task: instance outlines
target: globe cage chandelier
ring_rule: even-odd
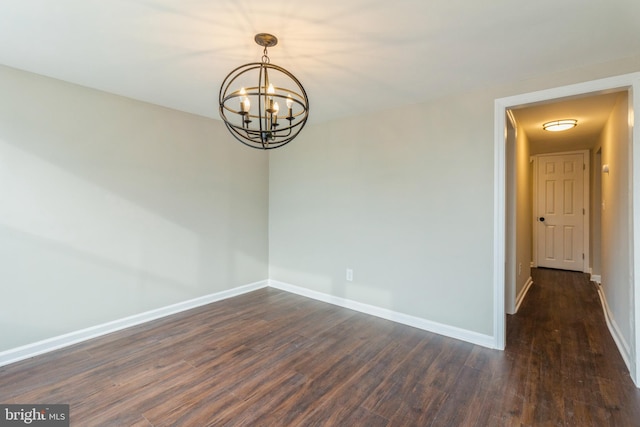
[[[255,36],[255,42],[264,48],[261,62],[248,63],[235,69],[225,77],[219,92],[219,107],[220,115],[232,135],[243,144],[254,148],[267,150],[281,147],[295,138],[306,124],[309,112],[309,101],[305,90],[299,80],[287,70],[271,63],[267,53],[267,48],[277,45],[278,39],[271,34],[261,33]],[[286,111],[282,111],[281,106],[286,106]]]

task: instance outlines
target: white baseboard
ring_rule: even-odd
[[[253,291],[267,286],[269,281],[265,280],[196,298],[134,315],[99,325],[76,331],[30,344],[0,352],[0,366],[6,365],[78,343],[84,341],[167,316]]]
[[[516,303],[514,315],[518,311],[528,292],[530,288],[533,284],[533,280],[531,276],[530,276],[521,290],[516,299]]]
[[[601,275],[597,275],[591,274],[590,279],[592,281],[598,284],[599,286],[602,282]]]
[[[344,298],[331,295],[274,280],[269,280],[269,286],[281,290],[353,310],[417,328],[452,338],[457,339],[489,348],[497,348],[495,337],[482,334],[464,329],[435,322],[371,305],[362,303]]]
[[[613,317],[609,307],[603,290],[601,286],[598,286],[598,292],[601,302],[607,326],[628,369],[631,371],[631,350],[629,345],[625,340],[614,318]]]
[[[3,366],[111,333],[177,313],[236,296],[269,286],[278,289],[385,319],[456,339],[490,348],[497,348],[495,338],[491,336],[401,313],[375,306],[311,290],[301,287],[273,280],[265,280],[192,299],[113,321],[54,337],[19,347],[0,352],[0,366]]]

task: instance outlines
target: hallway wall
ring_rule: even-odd
[[[632,261],[629,240],[631,233],[631,205],[630,192],[631,188],[630,167],[631,158],[628,110],[628,95],[624,91],[615,107],[603,131],[596,151],[601,148],[602,152],[602,165],[609,165],[609,173],[602,173],[601,249],[602,257],[602,288],[608,304],[614,325],[617,330],[627,352],[628,358],[632,339],[633,304]]]
[[[533,203],[532,199],[533,195],[532,190],[533,172],[531,158],[530,142],[525,132],[521,129],[517,132],[516,151],[515,161],[517,170],[516,179],[516,221],[517,225],[516,236],[516,295],[520,296],[531,277],[532,245],[532,235],[533,219],[532,215]]]

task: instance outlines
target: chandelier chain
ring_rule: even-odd
[[[269,64],[270,62],[270,60],[267,53],[267,47],[265,46],[263,51],[262,62],[262,63]]]

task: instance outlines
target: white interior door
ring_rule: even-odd
[[[585,171],[584,156],[581,152],[571,154],[545,155],[537,156],[537,204],[536,224],[537,230],[537,266],[566,270],[584,271],[584,232],[585,222],[584,177]]]

